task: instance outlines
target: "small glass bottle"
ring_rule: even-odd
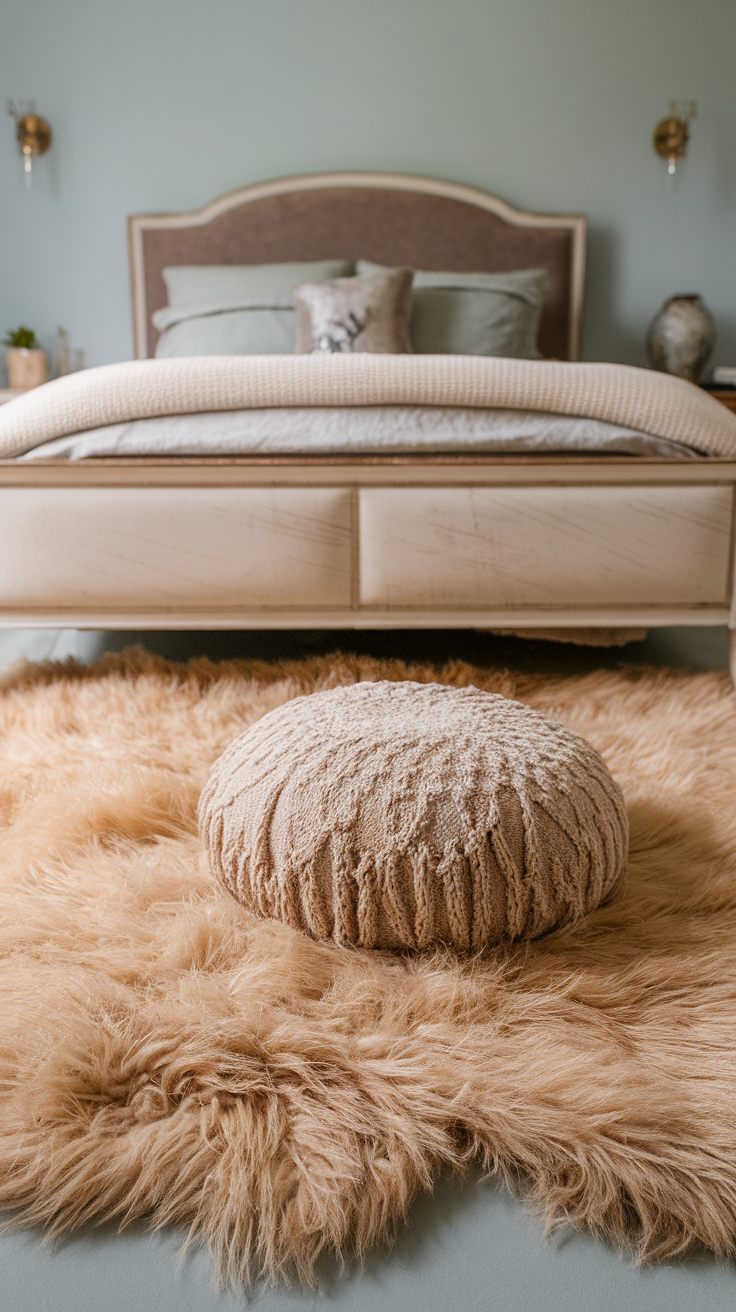
[[[67,330],[60,325],[57,330],[56,373],[57,378],[69,374],[70,370],[69,337]]]

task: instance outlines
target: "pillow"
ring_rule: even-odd
[[[284,304],[292,306],[291,288],[294,283],[302,281],[322,281],[354,274],[354,263],[343,260],[326,260],[314,262],[250,265],[171,266],[162,270],[170,306],[186,306],[198,303],[228,303],[244,298],[249,302],[267,306]]]
[[[207,355],[294,354],[296,338],[296,311],[290,296],[280,304],[264,305],[243,300],[233,302],[167,307],[154,313],[151,320],[160,333],[155,352],[156,358]]]
[[[413,348],[417,353],[498,356],[522,358],[539,358],[536,342],[540,314],[548,279],[547,271],[542,268],[501,273],[462,273],[418,271],[414,273],[411,336]],[[359,276],[374,272],[383,267],[360,260],[356,267]]]
[[[366,948],[423,949],[447,943],[459,951],[477,951],[505,941],[532,938],[577,921],[622,891],[627,867],[628,827],[623,797],[602,759],[586,741],[523,704],[471,687],[384,681],[364,682],[294,699],[265,715],[231,743],[213,767],[199,803],[200,828],[214,874],[250,913],[283,921],[313,937]]]
[[[365,277],[339,278],[323,282],[300,283],[292,288],[297,310],[297,352],[346,352],[411,353],[412,347],[409,332],[412,290],[412,272],[409,268],[374,272]]]
[[[163,273],[169,296],[169,306],[152,315],[154,325],[161,333],[155,352],[156,357],[232,354],[285,354],[294,352],[296,340],[296,312],[291,292],[291,285],[298,279],[322,280],[352,274],[354,266],[348,260],[323,261],[266,265],[220,266],[177,266],[164,268]]]

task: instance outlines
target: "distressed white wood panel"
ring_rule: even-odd
[[[578,608],[502,608],[482,610],[355,609],[235,608],[166,610],[105,609],[15,610],[0,608],[0,635],[5,628],[35,628],[54,627],[122,629],[326,629],[466,628],[480,631],[509,627],[522,629],[612,626],[720,626],[729,623],[729,606]]]
[[[343,607],[351,605],[351,495],[348,489],[282,488],[0,488],[0,609],[59,608],[103,609],[134,608],[152,610],[228,607]]]
[[[360,493],[360,604],[367,607],[446,607],[724,604],[728,586],[732,490],[723,486],[608,487],[544,488],[402,488],[362,489]]]

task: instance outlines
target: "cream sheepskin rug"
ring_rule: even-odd
[[[518,677],[453,665],[440,678],[517,697],[570,726],[601,752],[625,793],[631,822],[630,878],[626,897],[577,926],[524,947],[471,960],[444,955],[413,958],[320,945],[278,924],[254,920],[213,883],[196,834],[196,805],[211,762],[245,726],[294,695],[363,679],[437,679],[432,669],[338,657],[278,667],[244,663],[175,665],[135,652],[93,666],[26,667],[7,680],[0,702],[1,927],[0,1070],[0,1204],[9,1223],[43,1225],[53,1236],[89,1221],[148,1219],[153,1226],[180,1225],[212,1248],[222,1278],[235,1281],[259,1274],[307,1278],[320,1251],[358,1251],[382,1239],[444,1167],[461,1171],[475,1160],[532,1201],[550,1222],[564,1219],[660,1259],[699,1244],[732,1254],[736,1225],[736,703],[726,675],[640,671],[567,678]]]

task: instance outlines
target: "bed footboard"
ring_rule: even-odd
[[[617,458],[497,458],[389,457],[355,460],[297,457],[274,459],[97,461],[0,464],[0,626],[324,628],[580,626],[736,623],[732,609],[735,464],[716,460],[676,461]]]

